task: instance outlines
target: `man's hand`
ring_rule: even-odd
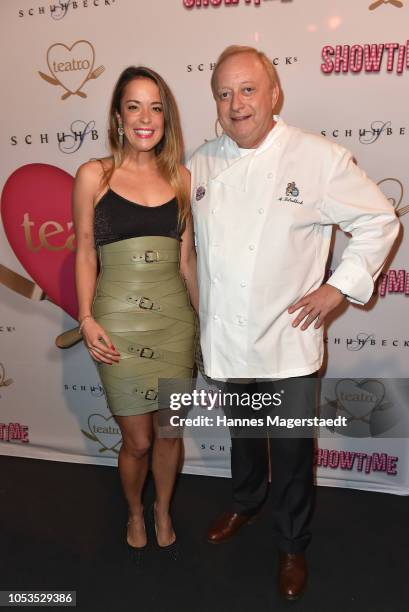
[[[314,328],[318,329],[323,323],[327,315],[342,302],[345,296],[336,288],[327,284],[323,284],[320,288],[305,296],[289,308],[287,313],[292,314],[301,308],[303,308],[291,325],[296,328],[304,319],[304,322],[300,329],[303,331],[307,329],[313,321],[315,321]]]

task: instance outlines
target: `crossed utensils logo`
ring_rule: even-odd
[[[337,381],[333,389],[333,397],[323,396],[326,402],[320,406],[320,417],[327,418],[346,417],[347,426],[336,428],[327,426],[327,429],[333,433],[341,434],[350,437],[376,437],[386,432],[398,423],[401,418],[399,407],[386,400],[386,390],[384,384],[378,379],[365,379],[361,380],[345,378]]]
[[[99,453],[112,452],[116,454],[119,454],[118,446],[121,444],[122,440],[121,434],[118,426],[117,426],[113,416],[107,417],[97,413],[89,415],[88,422],[88,431],[81,429],[82,434],[88,439],[99,444],[100,446]],[[109,424],[112,420],[114,427]]]
[[[374,10],[380,7],[381,5],[386,4],[390,4],[397,8],[402,8],[403,6],[403,2],[399,0],[376,0],[374,3],[373,1],[369,7],[369,10]]]
[[[48,67],[50,74],[46,74],[38,70],[38,72],[41,78],[48,83],[55,86],[61,86],[65,91],[60,98],[64,100],[74,95],[78,96],[82,98],[86,98],[87,94],[81,90],[89,80],[97,79],[105,70],[103,65],[94,68],[95,62],[95,50],[93,46],[89,41],[84,40],[80,40],[73,43],[70,47],[62,43],[55,43],[48,48],[46,57]]]

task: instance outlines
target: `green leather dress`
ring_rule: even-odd
[[[191,377],[194,358],[195,314],[190,304],[185,285],[179,271],[179,258],[180,242],[176,238],[161,236],[142,236],[112,242],[98,247],[100,270],[92,311],[95,319],[106,331],[120,354],[120,363],[111,365],[96,363],[111,412],[119,416],[138,415],[158,410],[158,381],[162,378],[186,379]]]

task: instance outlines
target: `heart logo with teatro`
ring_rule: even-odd
[[[88,80],[96,79],[105,71],[105,67],[101,65],[94,69],[95,59],[95,50],[93,46],[89,41],[83,40],[78,40],[70,46],[60,43],[56,43],[49,47],[46,58],[49,74],[39,71],[39,75],[43,80],[52,85],[58,85],[65,89],[65,93],[60,98],[64,100],[74,94],[85,99],[88,95],[82,91],[82,88]]]
[[[335,392],[339,407],[352,421],[357,420],[369,423],[369,420],[372,414],[383,402],[385,395],[385,390],[383,384],[376,380],[364,381],[349,379],[344,379],[337,382],[335,388]]]
[[[71,207],[73,177],[60,168],[45,164],[29,164],[19,168],[8,178],[3,189],[1,200],[1,215],[6,235],[11,247],[19,261],[34,281],[50,299],[66,311],[72,318],[77,319],[78,308],[75,288],[74,269],[75,247]],[[9,270],[8,272],[28,284],[30,282]],[[29,297],[27,293],[20,292]]]
[[[47,55],[47,62],[49,70],[55,79],[68,91],[73,94],[80,90],[87,80],[93,69],[95,58],[95,52],[93,46],[87,41],[81,40],[76,42],[70,47],[60,43],[53,44],[48,50]]]
[[[101,447],[99,452],[111,451],[118,453],[117,447],[121,442],[122,438],[120,430],[113,416],[107,417],[96,413],[91,415],[88,420],[89,433],[82,430],[82,433],[88,438],[99,443]]]

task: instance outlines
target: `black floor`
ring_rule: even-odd
[[[320,612],[407,612],[409,607],[409,501],[406,497],[318,487],[312,543],[308,551],[310,574],[309,587],[302,600],[295,602],[281,601],[276,594],[275,579],[277,560],[275,545],[269,534],[269,505],[256,525],[245,527],[235,540],[219,546],[208,545],[203,538],[208,520],[229,504],[230,480],[207,477],[181,475],[172,508],[180,545],[180,558],[176,563],[162,557],[153,544],[148,549],[139,568],[132,564],[123,541],[127,514],[116,471],[112,468],[0,457],[0,590],[76,590],[79,611],[190,612],[256,612],[289,610]],[[153,499],[153,488],[148,484],[145,505]]]

